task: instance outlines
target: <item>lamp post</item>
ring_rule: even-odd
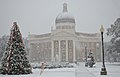
[[[85,46],[85,67],[87,67],[88,66],[87,61],[87,46]]]
[[[100,45],[98,41],[96,44],[96,59],[97,61],[101,61],[101,56],[100,53],[101,55],[100,49]]]
[[[107,75],[107,72],[105,67],[104,56],[104,46],[103,39],[103,35],[104,29],[102,25],[101,26],[100,30],[101,34],[102,46],[102,58],[103,56],[102,60],[103,58],[103,63],[100,74],[103,75]]]

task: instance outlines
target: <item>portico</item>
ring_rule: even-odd
[[[72,62],[76,61],[75,56],[75,44],[73,40],[52,40],[52,52],[51,57],[52,55],[52,61],[66,62]]]

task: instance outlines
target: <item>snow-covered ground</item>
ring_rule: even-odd
[[[45,69],[43,73],[40,75],[40,69],[33,69],[33,74],[23,75],[0,75],[0,77],[75,77],[75,68],[59,68],[55,69]]]
[[[31,70],[34,72],[32,74],[24,75],[0,75],[0,77],[120,77],[120,63],[115,63],[109,64],[111,63],[106,63],[106,65],[107,75],[100,75],[101,67],[102,67],[102,63],[96,63],[95,67],[91,68],[87,67],[84,66],[84,63],[79,63],[79,65],[73,68],[64,68],[50,69],[45,69],[43,73],[40,75],[40,69],[35,69]]]
[[[111,63],[107,62],[105,63],[107,72],[107,75],[100,75],[100,72],[102,67],[102,63],[100,61],[98,64],[97,62],[93,68],[85,67],[84,66],[85,64],[84,63],[80,63],[79,66],[76,67],[76,77],[120,77],[120,62],[118,63]]]

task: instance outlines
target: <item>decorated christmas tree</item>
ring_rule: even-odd
[[[7,45],[6,50],[3,55],[1,64],[0,73],[3,74],[15,75],[24,74],[30,74],[31,72],[31,67],[28,60],[26,56],[27,55],[25,49],[22,38],[22,36],[20,32],[19,28],[16,22],[15,23],[14,21],[13,26],[11,29],[10,37],[8,42]]]

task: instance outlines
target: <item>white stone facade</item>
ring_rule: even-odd
[[[43,61],[52,62],[71,62],[80,61],[84,61],[86,56],[85,53],[87,53],[87,54],[91,51],[93,53],[93,57],[94,55],[96,61],[101,61],[101,44],[100,33],[86,33],[76,32],[75,29],[75,20],[73,16],[67,12],[67,5],[65,2],[63,5],[63,12],[59,14],[56,18],[55,23],[56,28],[51,30],[51,33],[44,34],[40,35],[37,35],[29,34],[29,38],[28,36],[30,48],[29,54],[29,58],[31,62],[39,62]]]

